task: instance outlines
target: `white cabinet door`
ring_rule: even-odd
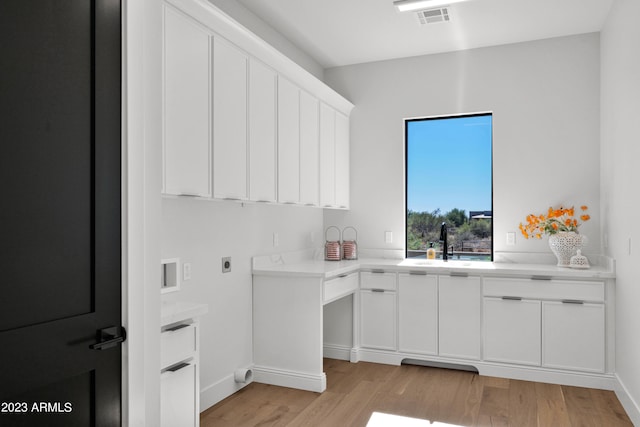
[[[300,156],[299,143],[300,130],[299,115],[299,89],[286,79],[279,77],[278,80],[278,201],[284,203],[299,203],[300,199]]]
[[[439,276],[439,354],[443,356],[479,360],[480,356],[481,318],[481,306],[480,277],[473,277]]]
[[[520,364],[539,366],[541,362],[541,306],[540,301],[532,300],[513,299],[506,297],[504,298],[484,298],[484,347],[484,360]]]
[[[196,388],[196,379],[197,371],[195,363],[191,362],[175,371],[167,370],[161,374],[161,427],[174,427],[178,426],[191,427],[199,425],[197,402],[196,393],[199,392]]]
[[[602,373],[605,369],[605,313],[604,304],[597,304],[577,303],[576,301],[558,302],[544,301],[542,305],[543,328],[542,365],[545,367],[597,372]]]
[[[276,122],[277,118],[276,111],[277,106],[276,101],[277,73],[257,60],[251,59],[249,73],[249,198],[255,201],[276,202],[276,184],[277,180],[276,167],[277,162],[276,155]]]
[[[335,207],[336,203],[336,149],[335,145],[336,125],[336,113],[332,108],[323,103],[320,106],[320,205],[323,207]]]
[[[338,208],[345,209],[349,207],[349,202],[350,192],[349,188],[350,184],[350,155],[349,118],[341,113],[336,113],[335,124],[335,190],[335,203]]]
[[[213,180],[214,198],[247,200],[247,78],[248,58],[243,52],[216,36],[214,40],[213,55]]]
[[[165,6],[164,12],[163,103],[164,122],[163,155],[163,193],[176,195],[185,194],[209,197],[211,193],[210,116],[210,60],[209,35],[196,23]]]
[[[426,354],[437,354],[438,336],[438,282],[436,276],[426,275],[415,275],[403,273],[398,275],[399,323],[398,328],[399,350],[403,352]]]
[[[317,206],[319,202],[319,101],[314,97],[303,91],[300,91],[300,203],[310,206]]]
[[[380,290],[360,290],[361,316],[361,323],[360,327],[361,335],[361,347],[390,350],[396,350],[396,292],[390,291],[386,291]]]

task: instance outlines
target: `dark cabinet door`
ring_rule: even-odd
[[[121,313],[121,7],[120,0],[1,0],[0,6],[0,275],[0,426],[115,426],[121,424]],[[109,327],[116,327],[101,334],[97,331]],[[107,340],[114,345],[94,345]]]

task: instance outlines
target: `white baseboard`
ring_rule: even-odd
[[[253,369],[255,382],[293,388],[317,392],[323,392],[326,388],[326,376],[324,372],[318,375],[277,369],[261,366],[255,366]]]
[[[614,389],[615,393],[632,422],[635,426],[640,426],[640,405],[632,397],[624,384],[616,373],[615,378],[616,380]]]
[[[200,413],[233,394],[251,383],[252,381],[245,383],[239,383],[235,381],[233,373],[215,383],[200,389]]]
[[[351,357],[351,353],[352,349],[350,346],[346,346],[331,344],[327,344],[325,343],[323,347],[323,357],[333,359],[350,361]]]

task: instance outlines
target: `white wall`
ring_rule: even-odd
[[[544,213],[549,206],[562,204],[566,206],[587,204],[594,219],[580,229],[591,241],[586,253],[600,253],[599,193],[599,34],[584,35],[349,66],[325,70],[325,82],[356,105],[351,116],[351,212],[325,211],[325,225],[353,225],[358,229],[360,248],[404,249],[404,167],[403,118],[472,112],[494,111],[494,247],[496,251],[534,252],[549,253],[547,241],[523,240],[517,228],[528,213]],[[515,246],[505,246],[506,234],[509,230],[518,232]],[[385,244],[384,231],[393,231],[393,243]],[[443,177],[434,177],[434,186]]]
[[[249,366],[252,362],[252,292],[251,257],[316,247],[321,244],[322,226],[322,210],[304,207],[238,203],[225,201],[207,201],[184,198],[167,198],[162,201],[163,234],[162,243],[162,258],[180,257],[182,262],[192,263],[192,279],[183,283],[181,291],[164,295],[165,299],[205,303],[209,305],[209,313],[201,318],[201,408],[207,408],[238,389],[233,381],[233,373],[235,369]],[[221,257],[232,256],[232,271],[224,275],[221,271]],[[276,249],[273,245],[273,232],[278,233],[279,245]]]
[[[606,253],[615,258],[617,263],[616,292],[616,371],[623,390],[618,390],[618,395],[635,424],[640,426],[640,341],[639,337],[640,313],[638,306],[640,299],[640,241],[638,221],[634,217],[640,210],[640,194],[637,187],[640,182],[640,171],[638,164],[640,157],[640,128],[637,121],[640,116],[640,52],[638,45],[640,38],[640,28],[637,24],[637,18],[640,14],[640,2],[633,0],[616,0],[601,35],[601,92],[602,102],[601,111],[602,195],[601,199],[603,231],[607,237]],[[631,252],[629,248],[629,239],[631,239]]]
[[[252,12],[236,0],[207,0],[211,3],[254,33],[302,67],[322,81],[324,68],[314,59]]]

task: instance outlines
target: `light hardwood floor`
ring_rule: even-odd
[[[600,427],[633,426],[614,393],[610,391],[555,385],[482,376],[468,372],[417,366],[393,366],[361,362],[354,364],[344,361],[324,359],[324,369],[327,375],[327,390],[321,394],[268,385],[253,383],[207,410],[201,414],[201,427],[284,426],[366,426],[373,412],[378,412],[461,426],[589,426]],[[394,421],[387,425],[395,427],[402,425]]]

